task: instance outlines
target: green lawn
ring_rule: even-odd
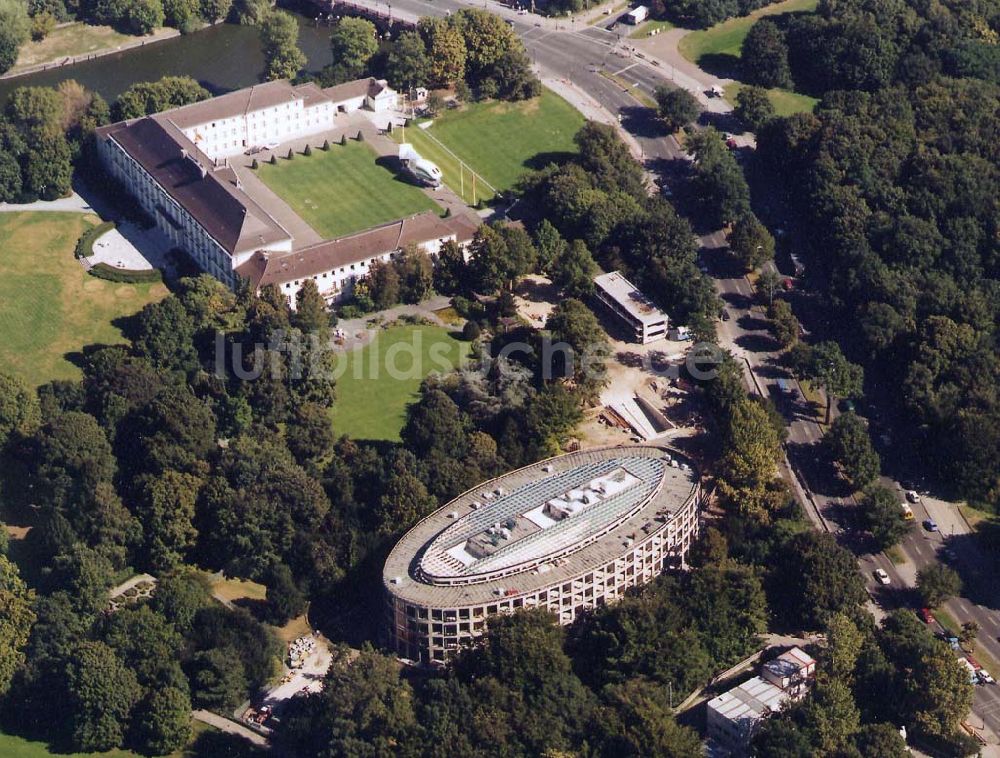
[[[328,152],[314,147],[311,157],[297,154],[292,161],[280,157],[276,166],[265,162],[259,169],[259,177],[315,230],[325,238],[335,238],[427,210],[440,210],[436,204],[417,187],[394,173],[391,169],[376,162],[377,156],[368,145],[351,140],[345,145],[333,144]]]
[[[658,30],[658,33],[662,33],[670,29],[674,28],[674,24],[666,19],[656,20],[654,19],[639,25],[639,27],[628,36],[632,39],[644,39],[650,36],[654,30]]]
[[[357,439],[397,440],[405,419],[406,406],[416,399],[418,389],[424,377],[435,371],[445,373],[469,356],[470,344],[454,338],[446,328],[435,326],[392,326],[380,332],[374,341],[362,349],[342,354],[338,363],[337,398],[332,412],[334,431],[337,435],[345,434]]]
[[[426,131],[417,127],[393,132],[396,140],[410,142],[422,156],[437,163],[442,170],[447,185],[469,202],[473,201],[471,171],[460,172],[460,161],[499,191],[509,190],[527,169],[544,166],[552,160],[560,160],[576,150],[572,138],[584,123],[583,117],[567,102],[551,91],[545,89],[540,97],[527,102],[511,103],[493,101],[466,105],[459,109],[441,114]],[[477,179],[477,198],[489,198],[494,194]]]
[[[806,12],[815,10],[819,0],[785,0],[757,10],[747,16],[729,19],[707,29],[692,32],[686,35],[680,40],[679,49],[682,55],[694,63],[702,65],[704,58],[710,56],[728,56],[735,59],[739,58],[743,41],[755,21],[764,16],[777,15],[794,12]]]
[[[124,341],[121,332],[112,322],[121,317],[134,314],[147,303],[163,298],[168,290],[161,284],[120,284],[101,280],[87,274],[73,254],[77,239],[96,218],[74,213],[22,212],[0,214],[0,359],[5,371],[19,375],[33,386],[55,379],[76,379],[81,371],[66,357],[93,343],[116,343]]]
[[[0,756],[6,758],[140,758],[139,754],[126,750],[116,750],[100,753],[53,753],[45,742],[34,741],[11,735],[0,733]],[[219,734],[215,728],[197,721],[192,721],[192,747],[169,754],[166,758],[210,758],[204,751],[193,747],[201,735],[209,736]],[[251,752],[247,750],[246,757],[250,756]]]
[[[781,89],[776,88],[768,90],[768,96],[774,108],[777,116],[787,116],[801,112],[812,112],[819,100],[810,96]],[[735,106],[737,93],[746,85],[735,82],[724,87],[726,100]]]

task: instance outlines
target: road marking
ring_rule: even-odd
[[[633,68],[639,64],[633,63],[613,73],[614,76],[618,76],[629,70]]]

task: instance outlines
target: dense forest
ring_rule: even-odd
[[[829,4],[822,4],[819,15],[803,17],[795,24],[821,26],[824,34],[798,33],[794,24],[786,30],[792,76],[827,92],[814,113],[774,119],[759,130],[757,166],[780,182],[799,233],[795,240],[808,264],[806,278],[847,354],[865,366],[866,394],[892,429],[887,443],[916,454],[916,468],[933,474],[958,497],[1000,508],[1000,345],[1000,250],[996,193],[1000,185],[996,69],[996,16],[974,4],[951,10],[948,4],[865,3],[840,5],[834,18]],[[978,68],[957,61],[956,54],[974,50],[976,60],[995,64]],[[825,78],[820,79],[795,62],[808,60]],[[879,61],[858,58],[874,47]]]

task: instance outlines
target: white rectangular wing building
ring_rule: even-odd
[[[665,338],[668,330],[668,316],[663,312],[633,284],[619,272],[615,271],[595,277],[595,294],[617,317],[624,321],[637,342],[644,344]]]

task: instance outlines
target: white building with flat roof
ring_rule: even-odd
[[[708,739],[715,743],[716,753],[725,752],[733,756],[748,756],[750,742],[761,721],[773,713],[779,711],[784,703],[792,698],[784,690],[761,677],[757,676],[709,701],[706,712],[706,722]]]
[[[665,338],[668,330],[668,316],[663,312],[633,284],[618,271],[595,276],[595,294],[615,315],[625,322],[637,341],[644,344]]]
[[[709,701],[706,708],[707,737],[713,756],[729,756],[740,758],[749,755],[750,743],[761,722],[790,702],[798,700],[805,696],[815,676],[816,661],[797,646],[761,666],[761,674]]]

